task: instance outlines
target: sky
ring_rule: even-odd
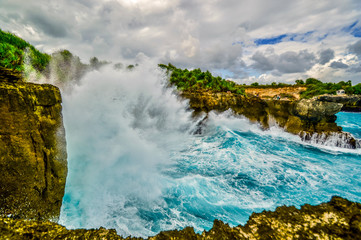
[[[33,1],[22,0],[0,0],[0,26],[2,30],[12,32],[28,41],[42,51],[49,53],[66,48],[86,62],[93,56],[116,63],[133,64],[145,58],[155,59],[159,63],[169,63],[182,68],[199,68],[210,71],[214,74],[243,83],[260,82],[264,83],[279,82],[293,82],[297,79],[316,78],[326,82],[334,82],[352,80],[353,84],[361,83],[361,2],[357,0],[298,0],[294,1],[284,0],[160,0],[40,0]]]

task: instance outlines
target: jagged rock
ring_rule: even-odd
[[[306,204],[299,209],[293,206],[288,207],[284,206],[279,207],[274,211],[264,211],[260,213],[253,213],[246,224],[232,227],[219,220],[215,220],[213,226],[209,231],[205,231],[201,234],[195,233],[193,228],[187,227],[182,230],[163,231],[153,237],[149,237],[150,240],[206,240],[217,239],[228,240],[246,239],[250,240],[263,239],[361,239],[361,204],[349,201],[343,198],[334,196],[330,202],[314,206]],[[117,235],[115,230],[108,230],[103,228],[87,230],[83,229],[69,230],[58,224],[50,222],[32,221],[20,219],[0,218],[0,235],[6,239],[116,239],[124,239],[124,238]],[[129,237],[125,239],[141,239]]]
[[[316,101],[312,99],[303,99],[295,103],[294,114],[302,119],[309,120],[317,122],[334,115],[340,111],[343,105],[339,103],[333,102]]]
[[[235,114],[246,116],[250,121],[260,123],[265,129],[276,124],[284,129],[288,132],[299,135],[303,140],[307,141],[311,140],[317,143],[321,143],[328,142],[328,145],[335,141],[336,134],[338,140],[346,139],[345,144],[341,142],[336,142],[334,146],[340,146],[350,148],[359,148],[360,142],[354,138],[351,134],[342,132],[342,128],[336,124],[336,118],[335,114],[342,109],[343,104],[331,101],[327,101],[322,98],[295,100],[283,99],[279,100],[273,99],[262,99],[258,97],[252,96],[247,97],[235,94],[222,92],[217,93],[205,91],[194,91],[190,92],[181,92],[180,95],[184,98],[189,99],[190,108],[194,109],[196,113],[203,112],[218,111],[220,112],[232,109]],[[317,141],[314,140],[322,135]]]
[[[53,222],[47,221],[40,221],[20,219],[4,218],[0,218],[0,239],[10,239],[14,240],[27,239],[80,239],[124,239],[117,235],[116,230],[108,230],[104,228],[85,230],[86,229],[68,230],[65,227]]]
[[[197,112],[205,112],[207,113],[214,110],[221,112],[226,110],[231,109],[237,114],[246,116],[249,119],[254,122],[259,122],[268,128],[268,114],[266,110],[267,104],[265,101],[257,97],[247,98],[243,96],[230,93],[221,92],[217,93],[202,91],[193,91],[191,92],[182,92],[181,95],[184,98],[189,99],[189,104],[191,108]]]
[[[0,82],[0,168],[1,175],[0,180],[0,216],[9,216],[34,219],[58,219],[64,191],[67,172],[65,133],[63,125],[61,112],[62,108],[60,92],[58,88],[51,85],[41,85],[28,83],[21,81],[8,80],[9,71],[4,73],[0,68],[0,76],[4,76]]]

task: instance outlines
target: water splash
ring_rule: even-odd
[[[66,130],[69,156],[69,172],[61,218],[60,222],[65,224],[69,227],[91,227],[103,225],[121,227],[125,233],[133,233],[135,229],[144,229],[144,233],[151,233],[146,228],[148,223],[137,216],[137,205],[150,206],[163,204],[161,199],[162,191],[166,186],[160,171],[165,166],[171,163],[168,156],[168,152],[180,148],[185,139],[189,137],[194,124],[190,119],[190,113],[186,111],[186,102],[180,102],[170,89],[163,87],[166,81],[164,73],[146,64],[133,71],[116,71],[110,68],[106,68],[101,72],[95,71],[88,74],[79,85],[74,86],[73,90],[64,94],[64,121]]]
[[[193,226],[198,232],[210,228],[214,219],[218,218],[233,225],[244,224],[252,212],[267,209],[271,210],[280,205],[294,205],[299,206],[305,203],[316,204],[328,200],[333,195],[340,195],[354,201],[361,201],[361,171],[360,152],[328,146],[321,146],[303,142],[299,137],[285,132],[281,128],[273,127],[266,131],[256,124],[252,124],[246,119],[233,116],[230,111],[220,114],[210,113],[206,124],[200,134],[193,134],[199,122],[190,118],[191,113],[187,111],[187,102],[182,102],[173,94],[172,89],[165,88],[167,79],[163,73],[154,69],[155,64],[145,64],[131,71],[116,71],[110,68],[89,73],[83,80],[70,91],[64,94],[64,119],[67,136],[69,159],[69,172],[60,222],[69,228],[93,228],[102,226],[117,229],[118,233],[124,236],[151,236],[161,231]]]
[[[355,138],[351,133],[345,132],[334,132],[330,133],[313,133],[312,135],[308,133],[301,134],[301,139],[304,141],[314,145],[316,144],[318,145],[322,145],[332,147],[344,148],[349,149],[360,149],[361,147],[361,140]]]

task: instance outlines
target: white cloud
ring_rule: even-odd
[[[11,1],[0,0],[0,25],[3,30],[14,32],[45,51],[53,51],[60,48],[68,49],[86,61],[93,56],[107,60],[132,62],[141,53],[165,63],[170,62],[180,67],[208,69],[213,72],[219,72],[235,78],[249,79],[261,76],[264,81],[292,81],[294,77],[321,76],[343,80],[349,78],[359,82],[357,73],[360,65],[358,58],[351,63],[344,60],[350,55],[359,55],[358,38],[354,32],[360,28],[361,23],[357,22],[361,15],[357,0],[290,1],[286,0],[269,1],[265,0],[222,0],[201,1],[175,0],[171,1],[161,0],[150,1],[146,0],[74,0],[48,1],[44,0],[30,1],[15,0]],[[257,39],[267,39],[283,35],[287,36],[280,41],[272,45],[273,53],[267,52],[270,45],[258,45],[253,42]],[[331,68],[330,63],[340,60],[350,68]],[[249,65],[256,69],[250,69]]]

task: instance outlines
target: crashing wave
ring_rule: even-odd
[[[314,144],[319,144],[332,147],[337,147],[351,149],[361,148],[361,141],[360,139],[356,139],[351,133],[346,132],[342,132],[320,133],[310,133],[304,132],[300,134],[302,140],[309,143]]]

